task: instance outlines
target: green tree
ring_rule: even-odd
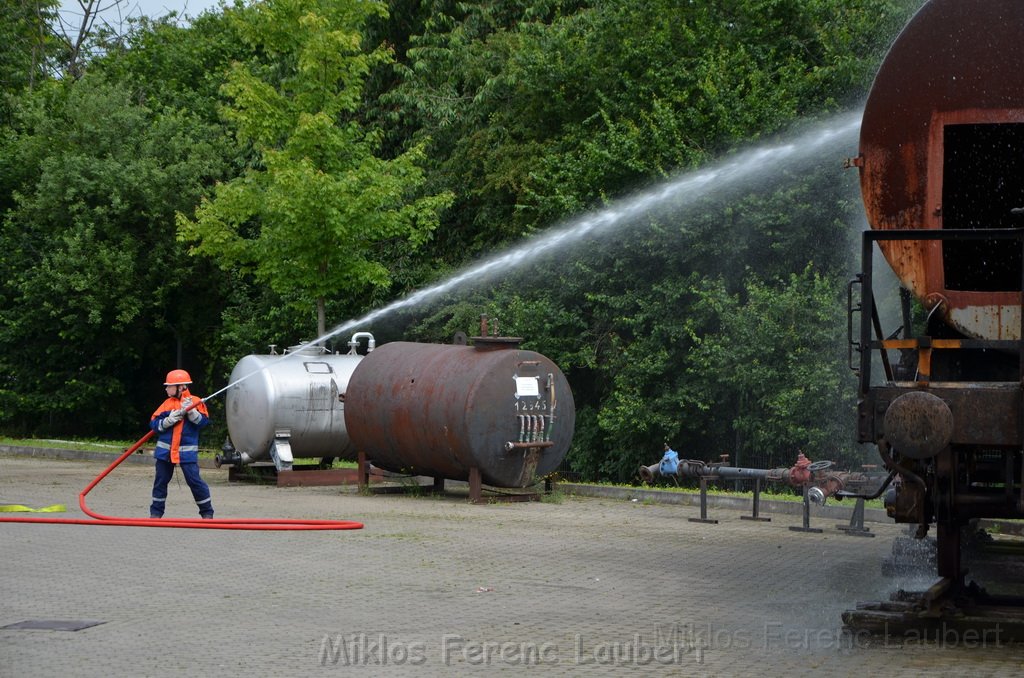
[[[544,229],[567,216],[599,206],[646,183],[707,161],[750,139],[780,131],[798,117],[817,116],[862,98],[881,53],[918,0],[814,0],[739,0],[717,3],[681,3],[671,0],[631,3],[608,0],[580,3],[537,0],[532,2],[456,3],[438,0],[398,65],[403,82],[388,96],[390,120],[417,120],[418,133],[432,137],[433,188],[459,187],[457,201],[436,241],[437,260],[451,265],[453,255],[480,253]]]
[[[383,4],[353,0],[309,3],[298,0],[271,0],[237,12],[238,29],[252,48],[270,57],[266,63],[235,64],[222,91],[231,101],[223,110],[242,142],[251,144],[259,161],[236,179],[217,185],[212,198],[202,202],[192,219],[180,214],[177,220],[181,240],[194,243],[191,252],[214,257],[225,267],[251,271],[257,280],[273,289],[288,304],[301,307],[316,303],[318,336],[326,332],[326,299],[343,291],[354,295],[389,284],[389,271],[376,255],[380,246],[397,240],[414,249],[426,241],[437,224],[439,211],[452,200],[449,194],[415,197],[424,180],[422,143],[391,159],[379,157],[380,131],[364,128],[357,119],[364,81],[372,66],[392,58],[385,46],[362,50],[360,29],[368,17],[386,12]]]
[[[846,460],[855,415],[853,378],[849,370],[836,370],[845,356],[845,327],[841,303],[842,288],[809,269],[771,285],[752,277],[741,294],[730,294],[719,284],[700,289],[696,317],[705,322],[686,322],[693,346],[688,359],[687,382],[681,391],[688,409],[695,411],[717,411],[732,428],[736,439],[728,448],[749,465],[768,467],[790,465],[800,448],[812,459]]]
[[[55,0],[0,0],[0,93],[16,93],[25,88],[29,88],[48,78],[52,59],[56,54],[59,46],[51,30],[51,25],[56,19],[59,2]]]
[[[139,424],[143,410],[155,397],[152,388],[180,355],[190,368],[207,363],[203,350],[204,336],[217,321],[219,282],[211,269],[187,257],[175,240],[174,214],[197,203],[204,184],[222,175],[224,151],[220,132],[179,111],[160,115],[134,102],[125,87],[88,75],[77,81],[52,83],[21,99],[12,136],[0,147],[0,184],[11,188],[13,206],[0,220],[0,369],[0,423],[19,430],[87,434],[116,434],[125,423]]]
[[[185,25],[181,25],[173,15],[161,18],[141,18],[133,22],[130,32],[118,43],[109,47],[104,54],[90,63],[89,69],[103,73],[108,79],[125,83],[137,97],[154,110],[171,109],[187,110],[212,123],[221,121],[218,110],[220,103],[219,94],[231,62],[248,59],[252,52],[241,38],[231,17],[233,9],[226,7],[221,12],[206,11]]]

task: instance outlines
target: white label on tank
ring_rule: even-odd
[[[516,385],[516,397],[535,396],[539,396],[539,377],[515,377]]]
[[[313,374],[331,374],[333,370],[329,364],[325,362],[305,362],[304,364],[307,372]]]

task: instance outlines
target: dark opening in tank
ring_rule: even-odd
[[[942,201],[942,223],[944,229],[963,229],[1024,227],[1024,216],[1012,214],[1011,209],[1024,207],[1024,123],[1000,123],[996,124],[957,124],[944,126],[944,155]],[[987,241],[944,242],[943,260],[946,289],[970,291],[1004,291],[1021,290],[1021,250],[1013,241]]]

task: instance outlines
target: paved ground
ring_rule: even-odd
[[[826,522],[823,535],[789,531],[800,517],[777,514],[770,523],[743,522],[740,511],[715,509],[718,525],[691,523],[696,507],[589,498],[522,504],[469,505],[459,497],[362,496],[347,488],[283,488],[227,483],[225,471],[205,470],[220,517],[344,518],[366,522],[361,531],[272,533],[62,525],[0,524],[0,627],[26,621],[85,620],[104,622],[79,631],[0,629],[0,676],[146,676],[395,675],[426,676],[533,670],[543,674],[745,676],[760,674],[795,676],[929,675],[1018,676],[1024,669],[1024,648],[996,642],[879,642],[842,634],[839,614],[860,600],[879,600],[894,583],[880,578],[879,565],[899,530],[895,525],[870,524],[878,538],[846,537]],[[95,461],[58,461],[0,456],[0,504],[68,504],[68,517],[81,517],[76,495],[105,465]],[[89,507],[112,516],[146,516],[152,469],[125,463],[91,493]],[[193,506],[185,483],[172,482],[168,516],[192,516]]]

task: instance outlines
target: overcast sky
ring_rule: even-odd
[[[153,18],[163,17],[172,11],[178,12],[179,16],[195,17],[208,9],[219,7],[219,0],[119,0],[99,0],[99,7],[103,10],[99,16],[116,29],[128,17],[147,16]],[[61,14],[66,24],[70,24],[76,31],[83,14],[79,0],[61,0]],[[89,0],[83,0],[87,5]]]

